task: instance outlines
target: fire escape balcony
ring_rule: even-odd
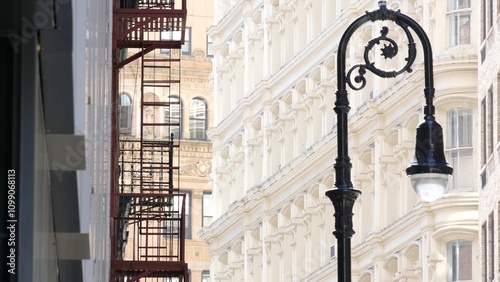
[[[171,133],[181,126],[175,116],[166,116],[159,119],[149,113],[154,111],[166,113],[180,105],[179,101],[170,99],[170,94],[163,95],[159,100],[148,100],[147,93],[159,89],[165,92],[172,91],[180,95],[180,52],[172,52],[173,48],[180,51],[184,41],[187,10],[185,0],[114,0],[112,45],[113,49],[113,121],[117,126],[112,131],[112,158],[112,170],[118,173],[111,175],[110,216],[113,222],[111,226],[112,250],[110,282],[159,281],[169,277],[184,282],[189,281],[188,267],[184,257],[185,247],[185,236],[186,196],[174,181],[174,173],[178,178],[179,164],[179,146]],[[135,60],[139,60],[140,90],[138,99],[140,106],[137,116],[139,129],[137,137],[120,139],[119,123],[118,94],[124,80],[125,66]],[[157,49],[168,49],[168,56],[154,51]],[[168,133],[168,138],[158,137]]]
[[[181,49],[182,44],[184,44],[186,25],[187,8],[186,7],[186,0],[115,0],[115,7],[113,11],[113,48],[116,50],[128,48],[140,48],[143,50],[136,56],[131,56],[127,62],[122,62],[114,67],[118,68],[133,60],[137,59],[140,55],[148,53],[158,48],[167,49]]]

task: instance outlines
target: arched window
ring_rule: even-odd
[[[118,114],[119,118],[119,127],[120,133],[130,133],[131,131],[131,121],[132,111],[131,98],[126,94],[120,94],[119,99],[119,108],[118,106],[119,112]]]
[[[190,139],[206,140],[207,120],[207,108],[206,104],[204,100],[200,98],[195,98],[191,100],[190,105],[189,123],[190,129]]]
[[[179,97],[175,96],[170,96],[168,99],[169,104],[165,107],[165,123],[168,124],[166,132],[166,137],[169,138],[173,132],[173,136],[176,140],[182,138],[182,113],[183,111],[182,102]]]

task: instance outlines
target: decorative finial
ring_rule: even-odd
[[[378,1],[379,8],[380,7],[386,7],[386,1],[385,0],[382,0]]]

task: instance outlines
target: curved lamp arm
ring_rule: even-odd
[[[394,77],[405,72],[412,72],[411,67],[416,57],[416,49],[410,29],[417,35],[423,46],[425,84],[424,93],[425,97],[424,120],[418,126],[416,136],[416,150],[414,160],[406,171],[412,182],[417,193],[426,201],[436,199],[435,194],[431,197],[426,196],[424,186],[440,190],[444,191],[448,177],[452,175],[453,170],[445,160],[442,128],[434,118],[435,108],[433,104],[434,92],[432,50],[430,42],[423,28],[413,19],[399,12],[387,9],[384,1],[379,1],[379,9],[369,12],[355,20],[346,30],[339,42],[337,64],[337,76],[338,90],[336,94],[335,111],[338,117],[338,157],[335,164],[336,178],[335,186],[340,189],[353,188],[350,171],[352,166],[348,154],[348,134],[347,119],[350,108],[347,93],[347,85],[356,90],[362,89],[366,83],[364,76],[367,70],[382,78]],[[388,30],[385,26],[381,32],[381,36],[371,40],[365,48],[365,63],[353,66],[346,74],[346,52],[349,39],[359,27],[370,21],[392,21],[403,29],[408,38],[408,56],[406,65],[401,70],[388,72],[377,68],[368,58],[368,52],[376,45],[383,41],[389,43],[381,49],[384,58],[393,58],[398,52],[398,48],[395,42],[387,36]],[[354,78],[354,82],[362,85],[356,88],[351,80],[351,76],[357,68],[359,74]],[[435,185],[427,185],[429,176],[437,181]]]

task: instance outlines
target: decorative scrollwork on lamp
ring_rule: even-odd
[[[378,68],[375,63],[370,61],[369,55],[376,46],[380,46],[380,55],[386,59],[391,59],[397,56],[399,51],[399,48],[396,42],[392,38],[388,37],[389,30],[387,26],[383,26],[380,32],[380,36],[377,37],[370,40],[365,47],[364,54],[364,64],[356,64],[347,72],[346,81],[350,88],[357,91],[363,89],[366,85],[366,80],[365,75],[367,70],[380,77],[385,78],[395,77],[405,72],[411,73],[413,71],[411,67],[415,60],[416,56],[416,46],[407,24],[397,21],[396,24],[400,26],[404,31],[408,39],[408,57],[405,58],[406,64],[401,69],[389,71]],[[357,74],[353,79],[351,77],[356,69],[358,70]],[[389,10],[388,12],[398,13],[397,12]]]

